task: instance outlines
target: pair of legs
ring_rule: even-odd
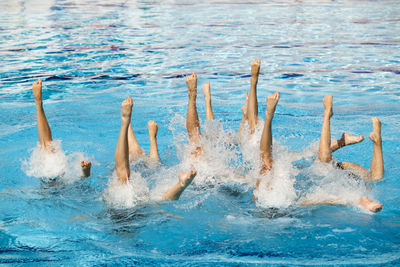
[[[200,124],[197,109],[196,103],[197,93],[197,76],[194,72],[186,78],[186,82],[188,89],[188,106],[186,120],[186,128],[189,136],[189,140],[191,144],[196,148],[192,153],[195,157],[199,156],[202,152],[199,142],[200,136],[201,135],[200,128]],[[206,120],[213,120],[215,119],[212,108],[211,101],[211,94],[210,83],[206,82],[203,86],[203,91],[205,99],[206,107]]]
[[[36,80],[32,86],[32,90],[35,100],[37,120],[37,125],[38,131],[39,141],[41,148],[49,152],[52,152],[52,137],[51,130],[49,125],[43,108],[42,93],[42,83],[41,79]],[[91,169],[91,161],[81,161],[82,173],[82,177],[89,177]]]
[[[115,168],[117,176],[120,182],[124,183],[128,182],[130,176],[129,155],[129,132],[131,128],[131,120],[132,108],[133,104],[132,99],[129,97],[123,101],[121,105],[121,127],[119,136],[116,147],[115,154]],[[191,182],[194,178],[197,173],[193,170],[186,173],[179,173],[179,181],[163,195],[163,200],[174,200],[179,199],[180,195]],[[154,124],[152,122],[149,128],[156,136],[157,127],[154,128]],[[137,152],[138,150],[136,146]]]
[[[374,150],[370,170],[368,170],[356,164],[347,162],[342,162],[338,164],[341,168],[350,170],[369,181],[375,181],[381,179],[384,172],[381,136],[381,123],[378,118],[374,117],[372,118],[373,130],[369,137],[374,144]],[[332,153],[330,123],[330,119],[334,113],[332,112],[333,100],[332,95],[328,95],[324,97],[323,102],[325,110],[324,115],[323,125],[322,125],[318,159],[323,162],[330,162],[332,159]],[[377,212],[381,210],[383,206],[379,203],[374,201],[363,195],[358,201],[358,204],[364,208],[373,212]],[[321,202],[327,204],[336,204],[337,200],[329,200]],[[338,147],[340,147],[340,142],[338,142]]]

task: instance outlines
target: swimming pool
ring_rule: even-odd
[[[400,263],[400,189],[399,88],[400,7],[396,1],[260,1],[227,3],[223,1],[158,1],[83,1],[0,1],[0,49],[2,57],[0,68],[0,113],[1,117],[0,150],[0,217],[0,263],[13,263],[83,265],[110,264],[176,265],[303,264],[317,265],[338,264],[381,264],[394,265]],[[258,85],[259,114],[263,118],[266,96],[275,91],[282,92],[273,124],[275,150],[286,187],[275,193],[264,207],[256,206],[251,198],[252,188],[224,179],[233,173],[251,174],[251,158],[257,155],[255,141],[244,147],[226,145],[227,133],[234,133],[239,126],[244,95],[249,90],[250,61],[261,58],[261,72]],[[343,131],[366,136],[362,143],[344,148],[334,154],[336,158],[369,167],[373,146],[367,137],[371,129],[370,116],[381,118],[385,169],[382,182],[367,184],[352,181],[348,186],[345,173],[333,169],[323,175],[317,175],[310,151],[315,151],[321,128],[323,95],[334,94],[334,116],[332,120],[332,135],[338,138]],[[199,89],[197,104],[203,130],[220,136],[206,144],[212,155],[209,162],[197,166],[199,174],[177,202],[154,202],[165,181],[175,181],[177,172],[186,166],[184,121],[187,105],[185,77],[194,70],[199,76],[199,88],[206,80],[211,82],[214,113],[219,122],[206,123],[203,96]],[[148,152],[147,120],[154,120],[159,124],[158,143],[163,166],[152,170],[140,162],[132,166],[141,192],[129,192],[118,200],[132,199],[124,208],[107,203],[105,196],[114,166],[114,152],[120,125],[120,102],[128,96],[133,98],[133,127],[140,144]],[[44,81],[44,107],[55,139],[62,140],[62,159],[68,170],[82,157],[93,160],[92,176],[84,181],[71,176],[55,184],[35,177],[29,171],[50,172],[30,159],[37,142],[36,118],[31,83],[39,77]],[[335,190],[343,195],[359,190],[380,201],[385,206],[379,214],[370,214],[351,206],[300,207],[295,202],[312,188]],[[300,153],[305,159],[295,161],[290,152]],[[140,193],[143,199],[134,198]]]

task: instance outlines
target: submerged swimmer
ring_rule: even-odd
[[[374,117],[372,119],[373,127],[373,131],[370,135],[370,139],[374,144],[374,150],[370,170],[368,170],[354,163],[344,162],[338,163],[338,166],[343,169],[351,170],[355,174],[360,176],[369,181],[375,181],[382,178],[384,170],[382,153],[381,134],[381,123],[378,118]],[[322,125],[318,159],[322,162],[328,163],[332,161],[332,152],[341,146],[348,144],[356,143],[362,141],[364,137],[352,137],[346,134],[343,135],[342,142],[338,141],[333,148],[331,142],[330,119],[333,115],[332,108],[332,95],[328,95],[324,97],[323,102],[325,110],[324,115],[323,125]],[[379,212],[382,208],[382,204],[379,203],[372,200],[366,196],[362,196],[357,202],[363,208],[372,212]],[[317,202],[310,202],[306,200],[302,203],[306,205],[325,204],[341,204],[341,199],[327,199]]]
[[[344,146],[354,144],[360,142],[364,139],[362,136],[357,137],[344,133],[341,139],[331,142],[330,127],[330,118],[332,115],[332,96],[329,95],[325,97],[323,102],[325,107],[324,122],[322,127],[318,159],[323,162],[331,162],[332,158],[331,152]],[[260,143],[260,157],[262,161],[262,165],[260,171],[260,176],[271,170],[273,164],[272,151],[272,120],[274,116],[275,109],[280,97],[279,91],[267,97],[267,109],[265,115],[265,121]],[[374,179],[378,179],[382,177],[383,173],[383,165],[380,133],[380,121],[376,118],[372,118],[374,129],[370,136],[375,145],[374,154],[371,165],[371,170],[369,171],[356,164],[350,163],[340,163],[339,166],[344,166],[348,169],[361,171],[364,177],[374,177]],[[356,202],[362,207],[372,212],[377,212],[382,209],[382,205],[379,203],[372,200],[366,196],[363,196]],[[316,202],[305,200],[301,203],[304,205],[331,204],[339,204],[343,201],[339,199],[327,199]],[[255,190],[258,190],[261,180],[260,178],[256,183]],[[265,186],[269,187],[271,183],[270,179]]]
[[[115,168],[116,174],[118,179],[121,183],[126,184],[130,178],[129,153],[128,133],[130,128],[132,108],[133,104],[132,99],[129,97],[123,101],[121,105],[121,127],[119,136],[116,147],[115,154]],[[162,198],[164,200],[177,200],[185,189],[192,181],[196,175],[196,171],[192,170],[186,173],[180,173],[178,182],[165,193]],[[149,123],[149,129],[151,138],[156,136],[157,130],[156,124]],[[157,148],[153,146],[153,150]],[[152,153],[152,149],[150,149],[150,153]],[[156,147],[156,142],[154,144]],[[158,156],[158,149],[157,154]]]
[[[42,83],[41,79],[36,80],[32,86],[32,90],[35,100],[36,111],[37,117],[37,125],[38,131],[39,141],[41,148],[50,153],[54,152],[54,148],[52,145],[52,141],[53,141],[50,127],[47,120],[43,107],[42,94]],[[89,177],[91,169],[91,161],[81,161],[82,177]]]

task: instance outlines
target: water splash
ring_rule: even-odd
[[[285,209],[291,206],[301,204],[305,199],[310,202],[318,202],[333,199],[337,200],[337,204],[356,205],[358,199],[367,192],[366,185],[362,180],[351,177],[348,172],[336,168],[331,164],[325,164],[315,160],[318,149],[317,142],[311,143],[310,147],[299,153],[290,152],[287,147],[274,139],[272,152],[274,161],[273,168],[266,174],[261,176],[259,172],[262,165],[260,157],[259,144],[263,127],[263,120],[259,119],[254,133],[250,134],[248,123],[243,125],[241,134],[225,126],[223,122],[216,120],[205,121],[201,126],[200,144],[202,151],[199,157],[194,157],[192,153],[195,147],[187,143],[188,137],[186,133],[184,117],[176,113],[168,127],[172,132],[180,164],[171,167],[161,166],[149,175],[146,170],[146,164],[139,164],[141,168],[135,168],[130,181],[126,186],[116,183],[114,177],[105,193],[107,202],[119,206],[129,207],[149,201],[154,202],[161,201],[163,194],[177,182],[179,172],[185,172],[194,169],[198,172],[192,184],[186,190],[186,194],[202,195],[192,201],[197,203],[187,207],[194,207],[207,199],[207,192],[222,185],[240,185],[247,192],[252,190],[255,186],[257,181],[260,180],[260,186],[253,192],[256,200],[256,205],[261,208],[272,208]]]
[[[118,179],[115,172],[114,172],[112,177],[108,185],[103,194],[104,199],[106,203],[116,208],[128,208],[133,207],[140,204],[144,204],[149,201],[149,192],[148,187],[146,181],[142,178],[140,174],[132,171],[131,172],[130,178],[126,184],[121,183]]]
[[[36,147],[31,150],[31,154],[28,160],[24,160],[22,163],[22,168],[25,173],[30,176],[47,180],[51,180],[55,178],[65,183],[72,183],[80,179],[82,172],[80,162],[85,159],[84,154],[79,152],[76,152],[69,155],[66,155],[61,146],[61,140],[53,140],[50,145],[51,147],[51,152],[47,151],[41,147],[39,142]]]

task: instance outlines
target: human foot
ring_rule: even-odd
[[[203,84],[202,88],[206,103],[207,102],[211,101],[211,99],[210,84],[211,83],[207,82]]]
[[[156,138],[157,136],[158,128],[158,124],[152,120],[151,119],[148,123],[148,127],[149,135],[150,138]]]
[[[376,202],[365,196],[363,196],[359,199],[358,204],[365,209],[375,213],[376,212],[378,212],[382,210],[383,205],[377,202]]]
[[[89,161],[81,161],[82,174],[82,178],[83,177],[85,178],[90,176],[91,168],[91,162]]]
[[[129,126],[130,121],[131,119],[131,115],[133,103],[132,99],[129,97],[122,102],[121,107],[121,120],[124,125]]]
[[[186,173],[182,173],[184,172],[179,173],[179,181],[182,187],[186,187],[192,182],[195,177],[197,173],[195,170],[192,170]]]
[[[353,136],[345,132],[345,133],[342,134],[341,140],[345,146],[355,144],[360,142],[364,140],[364,136]]]
[[[333,113],[332,109],[333,103],[333,97],[330,93],[329,95],[327,95],[323,98],[323,102],[325,110],[325,113],[328,113],[330,118],[331,116],[332,118]]]
[[[253,60],[251,64],[251,70],[252,76],[258,77],[260,68],[260,60]]]
[[[381,143],[381,124],[380,120],[376,117],[372,117],[371,119],[373,126],[373,132],[370,133],[369,137],[374,144],[378,144]]]
[[[40,78],[32,84],[32,89],[35,100],[36,101],[42,101],[42,82]]]
[[[274,92],[276,93],[271,94],[268,96],[266,101],[267,103],[267,114],[274,114],[276,107],[277,104],[280,98],[280,93],[278,92]]]
[[[189,93],[189,97],[196,97],[197,95],[197,76],[195,72],[194,71],[191,75],[186,78],[186,82],[188,89]]]

